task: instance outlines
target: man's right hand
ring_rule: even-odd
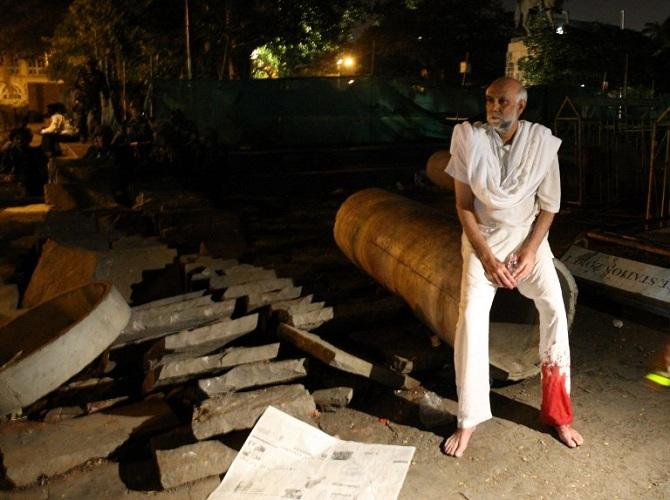
[[[517,285],[516,281],[507,265],[503,262],[499,260],[492,254],[491,254],[486,257],[481,259],[482,264],[484,268],[485,273],[488,278],[495,286],[508,288],[509,289],[514,289]]]

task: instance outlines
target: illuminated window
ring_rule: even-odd
[[[45,57],[41,56],[28,60],[28,74],[34,75],[45,74],[46,72],[46,61]]]

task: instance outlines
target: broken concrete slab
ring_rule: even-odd
[[[320,309],[299,313],[293,313],[289,311],[287,315],[288,319],[287,323],[292,326],[305,330],[311,330],[317,328],[327,321],[331,320],[334,316],[334,312],[332,307],[324,307]]]
[[[278,329],[278,335],[283,339],[287,340],[299,348],[332,367],[368,378],[392,388],[414,388],[420,385],[419,381],[409,376],[394,372],[384,367],[376,365],[348,353],[323,340],[315,334],[281,323]]]
[[[213,274],[210,278],[209,288],[213,290],[221,290],[232,286],[261,281],[273,280],[277,278],[275,270],[255,267],[249,270],[239,271],[239,265],[226,270],[223,275]]]
[[[286,288],[293,287],[293,281],[289,278],[279,278],[275,279],[269,279],[238,285],[231,286],[224,292],[223,297],[226,299],[236,298],[256,294],[261,294]]]
[[[26,486],[44,476],[48,477],[65,472],[93,458],[106,457],[129,439],[145,434],[173,427],[178,424],[178,419],[166,403],[157,399],[152,399],[100,413],[69,420],[67,425],[32,422],[12,422],[0,428],[0,447],[7,481],[14,486]]]
[[[132,285],[142,282],[142,271],[162,269],[172,263],[177,254],[176,250],[163,245],[145,247],[113,249],[108,252],[101,253],[96,266],[96,277],[110,279],[117,287],[128,303],[131,301]]]
[[[111,282],[96,282],[66,292],[23,313],[0,328],[0,414],[6,414],[29,405],[58,387],[80,371],[106,349],[118,336],[130,317],[130,309]]]
[[[310,294],[303,297],[285,300],[275,301],[270,304],[270,311],[273,312],[282,311],[282,310],[286,311],[295,306],[309,306],[313,299],[313,294]],[[325,304],[325,302],[321,304]]]
[[[176,383],[193,378],[201,374],[219,371],[242,364],[274,359],[279,353],[279,342],[267,345],[254,347],[239,347],[229,348],[220,353],[196,358],[186,357],[179,355],[167,356],[163,359],[158,361],[159,365],[148,372],[145,378],[143,386],[145,391],[149,391],[158,386]]]
[[[301,295],[302,291],[302,286],[291,286],[280,290],[260,293],[251,293],[247,296],[245,310],[250,312],[264,306],[272,304],[276,302],[285,301],[295,299]]]
[[[225,319],[206,326],[169,335],[159,340],[152,346],[147,354],[146,359],[155,359],[169,352],[188,352],[191,356],[197,353],[206,354],[213,351],[242,336],[255,330],[258,324],[258,314],[253,314],[234,319]]]
[[[165,489],[171,488],[206,477],[222,474],[226,472],[237,454],[237,451],[216,440],[207,440],[169,450],[159,450],[155,452],[155,457],[161,484]]]
[[[221,302],[212,302],[207,295],[210,304],[174,311],[171,306],[165,306],[164,314],[148,309],[138,310],[135,318],[131,315],[130,321],[111,347],[116,348],[129,344],[142,342],[211,323],[231,316],[234,310],[235,300],[229,300]],[[200,299],[192,299],[196,302]]]
[[[321,411],[333,411],[339,408],[346,407],[352,401],[354,390],[350,387],[332,387],[334,388],[321,389],[317,390],[312,393],[317,408]]]
[[[219,394],[239,391],[245,389],[267,385],[284,383],[294,381],[307,375],[306,364],[306,358],[269,362],[261,362],[242,365],[233,368],[224,374],[216,377],[198,380],[198,387],[209,397]]]
[[[270,405],[301,420],[307,420],[315,414],[316,408],[313,398],[302,384],[276,386],[256,391],[228,394],[205,400],[194,410],[192,425],[194,436],[200,440],[238,430],[244,430],[252,428],[265,410]]]
[[[204,290],[196,291],[178,295],[168,297],[143,304],[135,306],[131,309],[134,311],[137,311],[145,309],[161,307],[181,302],[186,302],[190,300],[203,296],[205,292]]]
[[[176,250],[161,246],[143,247],[96,252],[60,244],[53,240],[47,240],[23,298],[22,306],[26,308],[32,307],[70,289],[98,280],[109,279],[115,286],[126,301],[130,302],[132,291],[132,285],[142,281],[142,272],[146,270],[161,269],[170,264],[176,255]]]
[[[93,281],[97,264],[97,256],[95,252],[60,244],[49,238],[44,245],[38,262],[24,295],[22,302],[22,308],[31,308],[60,294],[67,290],[85,285]]]

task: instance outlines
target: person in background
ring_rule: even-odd
[[[62,154],[59,143],[62,142],[75,142],[78,138],[78,132],[72,121],[67,115],[65,107],[62,103],[52,103],[47,106],[47,114],[50,118],[50,122],[48,126],[40,131],[42,138],[42,148],[47,156],[57,156]]]

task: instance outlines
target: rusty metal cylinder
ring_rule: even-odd
[[[458,317],[462,260],[461,253],[461,227],[458,220],[423,204],[380,189],[367,189],[353,194],[341,206],[336,216],[334,235],[338,246],[349,259],[387,289],[403,298],[420,321],[452,346]],[[498,377],[518,381],[538,373],[538,356],[539,329],[533,303],[517,293],[518,297],[511,300],[510,305],[496,308],[495,300],[490,331],[490,363],[499,370]],[[559,261],[555,260],[564,298],[569,326],[574,318],[577,289],[572,275]],[[497,321],[494,315],[496,309],[505,310],[504,321]],[[496,301],[505,294],[498,292]]]

